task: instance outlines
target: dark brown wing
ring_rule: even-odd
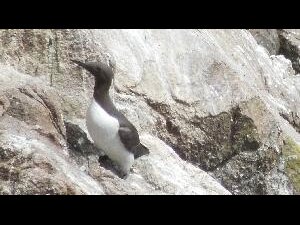
[[[141,157],[142,155],[149,154],[149,150],[144,146],[140,143],[139,137],[138,133],[136,129],[133,125],[129,124],[128,125],[130,126],[120,126],[120,127],[118,132],[122,143],[123,143],[127,150],[133,153],[135,158]]]
[[[150,152],[149,151],[146,147],[145,147],[140,144],[139,134],[133,124],[118,110],[117,110],[109,98],[109,101],[103,102],[95,100],[102,106],[102,108],[107,112],[118,120],[120,126],[118,131],[121,141],[124,145],[126,149],[134,154],[135,158],[137,158]]]
[[[129,127],[120,126],[119,130],[118,132],[121,140],[124,145],[129,151],[140,143],[139,138],[139,136],[137,132],[133,129]]]

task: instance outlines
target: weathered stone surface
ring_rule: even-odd
[[[47,87],[39,79],[24,75],[5,67],[8,70],[0,71],[1,90],[0,95],[1,114],[0,121],[0,194],[126,194],[231,194],[208,174],[200,169],[180,159],[173,150],[160,140],[148,134],[141,135],[141,140],[152,151],[148,157],[137,160],[129,177],[125,180],[121,179],[115,174],[114,167],[111,162],[97,161],[101,154],[89,140],[85,131],[81,129],[79,125],[64,120],[57,95],[55,89]],[[7,86],[4,81],[11,81]]]
[[[283,29],[278,31],[280,43],[279,55],[280,54],[284,55],[287,59],[291,60],[294,70],[298,73],[300,73],[300,45],[300,30],[298,29],[299,30],[294,29],[294,30],[291,29],[287,30]]]
[[[116,65],[116,72],[114,86],[111,91],[117,106],[136,126],[139,132],[146,132],[159,138],[174,149],[180,157],[203,169],[210,171],[221,183],[235,194],[289,194],[293,191],[285,172],[281,155],[282,149],[282,134],[290,136],[296,143],[300,143],[300,137],[297,126],[300,107],[300,76],[294,72],[294,64],[282,55],[270,55],[272,46],[276,46],[275,53],[278,45],[270,45],[269,54],[265,48],[257,44],[251,33],[245,30],[30,30],[9,30],[0,32],[2,62],[30,75],[39,77],[46,86],[52,86],[58,94],[64,116],[66,120],[76,125],[81,123],[84,131],[84,116],[92,93],[93,79],[85,72],[71,63],[70,58],[93,60],[112,60]],[[97,171],[98,159],[91,155],[95,177],[102,177]],[[116,189],[116,193],[124,193],[123,189]],[[79,161],[85,162],[84,155]],[[32,38],[22,38],[27,35]]]
[[[99,194],[103,192],[97,183],[85,175],[70,162],[67,157],[67,150],[65,147],[65,127],[63,123],[62,116],[56,96],[51,89],[45,87],[41,88],[42,84],[41,82],[34,83],[32,77],[23,75],[10,70],[12,76],[9,83],[1,82],[0,103],[2,107],[0,121],[0,186],[1,194]],[[0,73],[0,80],[4,81],[9,74],[2,71]]]
[[[267,109],[264,103],[259,99],[256,98],[249,101],[240,103],[239,110],[240,120],[233,119],[233,128],[230,132],[234,138],[232,138],[231,149],[236,151],[223,165],[217,167],[213,172],[222,182],[224,186],[231,190],[236,194],[253,194],[288,194],[291,188],[288,179],[284,179],[282,178],[281,185],[273,189],[271,188],[272,184],[268,177],[278,176],[278,172],[274,174],[273,170],[276,170],[282,162],[281,151],[283,141],[282,132],[278,123],[273,120],[267,113]]]
[[[286,172],[290,178],[292,183],[295,190],[295,194],[300,194],[300,146],[291,139],[287,137],[284,141],[283,154],[285,160],[285,164],[284,164]]]
[[[257,43],[261,45],[267,49],[270,55],[275,55],[279,53],[280,45],[280,41],[278,35],[278,31],[275,29],[250,29],[249,31],[253,36],[257,42]]]
[[[289,113],[280,113],[281,116],[292,125],[297,132],[300,133],[300,119],[299,115],[295,113],[292,111]]]

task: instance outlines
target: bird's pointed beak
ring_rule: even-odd
[[[80,66],[84,68],[86,68],[86,64],[77,60],[72,60],[71,58],[71,61]]]
[[[80,61],[76,60],[72,60],[71,58],[71,61],[80,66],[88,71],[93,75],[94,75],[93,67],[88,63],[84,63]]]

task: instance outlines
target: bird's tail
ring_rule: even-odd
[[[141,143],[135,147],[135,153],[134,155],[135,159],[136,159],[144,155],[148,155],[150,152],[148,148],[142,144]]]

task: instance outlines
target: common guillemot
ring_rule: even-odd
[[[86,123],[88,131],[97,148],[103,150],[108,157],[114,162],[116,163],[121,171],[121,176],[124,177],[128,174],[133,164],[135,159],[149,153],[148,149],[140,143],[139,135],[136,128],[134,126],[115,106],[110,98],[109,91],[114,75],[112,68],[104,63],[98,62],[89,62],[85,63],[75,60],[70,60],[90,72],[95,77],[95,82],[93,98],[86,114]]]

